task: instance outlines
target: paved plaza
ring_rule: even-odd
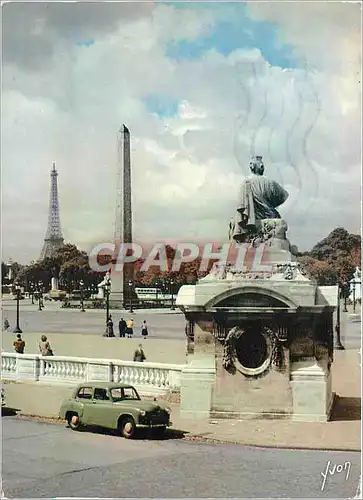
[[[38,312],[36,304],[32,305],[31,300],[27,299],[20,302],[20,325],[25,335],[29,333],[44,333],[96,335],[101,336],[105,330],[105,310],[87,310],[83,313],[78,309],[61,309],[59,303],[55,302],[45,303],[45,308]],[[172,311],[168,309],[139,309],[132,313],[128,311],[110,311],[113,317],[115,334],[118,335],[118,322],[121,317],[127,319],[134,317],[134,325],[135,338],[140,336],[142,320],[146,320],[149,328],[150,339],[185,340],[185,322],[184,315],[178,310]],[[359,349],[361,345],[361,321],[359,321],[360,308],[356,310],[357,314],[353,319],[351,306],[349,306],[349,313],[341,312],[341,339],[344,346],[348,349]],[[3,317],[7,317],[10,324],[9,333],[13,332],[16,322],[16,300],[5,300],[3,304]],[[336,313],[333,319],[336,323]]]
[[[89,309],[82,313],[80,309],[62,309],[59,303],[55,302],[45,303],[44,309],[40,312],[36,304],[32,305],[30,300],[22,300],[20,304],[20,326],[24,333],[56,333],[73,334],[102,335],[105,330],[106,310]],[[184,316],[179,310],[173,311],[166,309],[147,310],[137,310],[132,313],[128,311],[110,311],[113,318],[115,334],[118,335],[118,323],[121,318],[127,319],[134,318],[134,328],[135,336],[140,334],[142,321],[147,320],[150,336],[155,339],[185,339],[185,323]],[[16,322],[16,301],[7,300],[3,302],[3,317],[7,318],[10,324],[9,333],[14,329]]]

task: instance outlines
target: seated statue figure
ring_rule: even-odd
[[[256,156],[250,163],[251,174],[242,182],[240,198],[236,216],[231,220],[229,228],[229,238],[239,243],[249,241],[257,235],[263,233],[267,223],[261,224],[268,219],[280,219],[281,223],[273,224],[277,230],[279,225],[286,232],[287,226],[281,219],[281,217],[276,208],[283,204],[288,198],[288,192],[276,182],[265,177],[264,175],[264,165],[261,156]],[[276,233],[275,237],[279,237]]]

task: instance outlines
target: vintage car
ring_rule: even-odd
[[[152,429],[161,434],[165,433],[167,427],[171,425],[170,418],[170,410],[158,404],[154,401],[141,400],[140,396],[133,386],[117,383],[87,382],[78,386],[71,397],[63,401],[59,414],[61,419],[65,419],[72,430],[78,430],[82,426],[98,426],[120,431],[121,435],[126,438],[132,438],[138,428]]]

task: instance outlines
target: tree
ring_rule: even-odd
[[[329,235],[314,246],[311,251],[300,255],[298,260],[306,262],[306,267],[311,270],[314,276],[319,276],[320,284],[330,284],[334,276],[336,277],[335,283],[339,280],[347,281],[351,279],[356,266],[360,266],[361,256],[361,235],[351,234],[345,229],[340,227],[333,230]],[[314,260],[304,261],[305,256]]]
[[[315,259],[309,256],[304,256],[298,258],[299,263],[305,268],[309,277],[315,281],[319,286],[326,285],[334,285],[338,282],[339,278],[338,272],[327,262]]]
[[[42,281],[45,288],[50,287],[52,277],[59,277],[60,287],[71,291],[79,286],[79,282],[83,280],[85,287],[93,287],[98,284],[101,278],[104,273],[98,273],[90,269],[88,256],[86,252],[79,250],[74,244],[67,244],[56,250],[50,258],[46,258],[33,264],[31,264],[22,269],[18,276],[21,283],[27,287],[31,282],[37,284]]]

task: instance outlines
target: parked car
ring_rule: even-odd
[[[161,434],[165,433],[167,427],[171,425],[169,409],[158,404],[154,401],[141,400],[140,396],[133,386],[117,383],[87,382],[77,387],[70,398],[63,401],[59,414],[61,419],[65,419],[72,430],[79,430],[81,426],[98,426],[120,431],[122,436],[129,439],[133,437],[137,429],[152,429]]]

